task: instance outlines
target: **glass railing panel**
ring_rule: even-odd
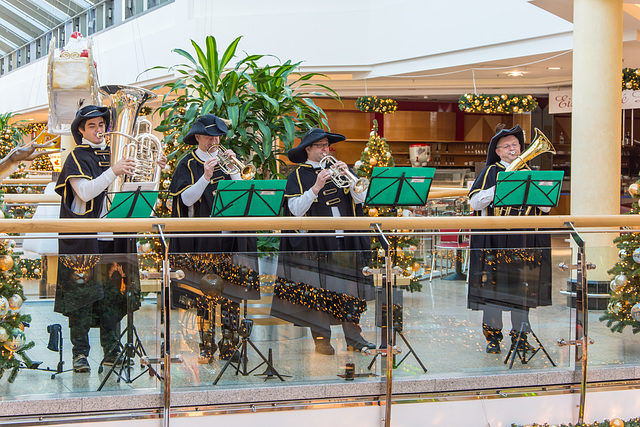
[[[103,253],[56,256],[58,239],[35,239],[10,237],[4,247],[8,254],[0,255],[5,262],[3,276],[5,290],[16,279],[16,289],[22,289],[26,300],[16,312],[31,317],[23,332],[26,345],[33,341],[33,346],[25,351],[26,359],[19,353],[13,353],[17,360],[22,360],[18,375],[13,378],[10,369],[5,370],[3,381],[3,396],[8,399],[17,399],[25,396],[54,394],[58,397],[67,393],[71,395],[101,390],[120,391],[159,389],[159,381],[140,365],[141,358],[157,359],[159,355],[159,315],[157,294],[160,288],[157,280],[141,279],[141,270],[148,269],[147,254],[136,254],[136,240],[129,240],[129,253],[106,248]],[[15,310],[10,310],[3,321],[7,335],[16,339],[3,340],[4,348],[16,347],[21,338],[9,318]],[[74,364],[74,358],[81,354],[85,355],[89,367]],[[8,299],[9,307],[13,304],[12,297]]]
[[[441,234],[421,236],[421,243],[414,248],[410,246],[402,250],[403,274],[394,277],[396,284],[394,299],[397,313],[394,318],[401,329],[394,340],[403,352],[396,356],[395,379],[436,374],[455,377],[515,372],[523,369],[539,371],[572,368],[571,349],[558,347],[555,342],[560,338],[566,337],[571,328],[574,314],[561,290],[565,290],[569,272],[560,271],[556,266],[561,262],[570,262],[571,251],[565,235],[553,235],[550,247],[511,249],[496,247],[490,251],[469,247],[467,236],[449,238]],[[529,361],[532,351],[529,347],[523,363],[519,356],[513,363],[505,361],[512,344],[511,331],[519,333],[524,320],[528,322],[523,328],[532,347],[541,349]],[[530,331],[532,331],[550,356],[548,358]],[[486,351],[490,342],[494,343],[490,353]]]
[[[363,381],[377,380],[376,374],[367,369],[370,358],[366,358],[358,351],[365,345],[377,347],[375,295],[372,278],[364,276],[361,271],[367,263],[362,252],[348,251],[325,252],[277,251],[273,252],[250,252],[172,255],[172,269],[181,269],[186,277],[172,282],[173,307],[171,314],[172,355],[180,354],[185,362],[172,365],[172,389],[213,385],[224,388],[269,387],[290,384],[322,384],[354,380]]]

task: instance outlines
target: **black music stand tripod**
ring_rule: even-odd
[[[128,385],[148,372],[153,373],[148,364],[139,375],[132,375],[132,369],[135,364],[135,357],[147,359],[147,355],[134,324],[133,313],[134,309],[132,300],[133,296],[128,282],[125,290],[127,297],[127,325],[124,331],[120,334],[118,343],[108,351],[107,356],[117,351],[114,364],[110,367],[97,390],[101,391],[111,374],[116,373],[118,383],[122,380]],[[149,218],[154,211],[153,207],[158,196],[158,191],[142,191],[139,186],[134,192],[114,192],[110,210],[107,214],[107,218]],[[98,373],[103,373],[106,356],[100,362]],[[126,334],[126,343],[122,346],[121,341]]]
[[[220,217],[254,217],[275,216],[279,214],[282,203],[286,181],[256,181],[226,180],[219,183],[211,216]],[[249,338],[253,328],[253,320],[247,318],[247,288],[245,292],[243,299],[243,315],[238,332],[241,337],[240,343],[226,362],[213,383],[215,386],[229,366],[234,366],[236,375],[248,376],[262,366],[266,365],[266,370],[260,376],[264,375],[266,380],[275,376],[283,382],[286,375],[282,375],[274,368],[271,348],[267,359]],[[261,357],[262,362],[253,369],[248,370],[248,345]]]
[[[369,189],[365,203],[368,206],[377,206],[390,207],[395,213],[397,206],[422,206],[426,205],[429,191],[436,168],[392,167],[394,168],[374,168]],[[400,336],[409,349],[408,353],[403,357],[399,363],[395,364],[395,353],[393,357],[394,363],[393,369],[399,367],[409,355],[413,355],[423,370],[427,373],[427,369],[420,359],[408,340],[402,332],[402,312],[399,306],[397,311],[395,305],[392,309],[393,323],[390,327],[393,335],[392,342],[396,344],[396,335]],[[387,334],[390,332],[385,320],[388,316],[383,315],[381,328],[387,329]],[[379,353],[377,352],[367,368],[371,369]],[[390,241],[393,249],[396,245],[396,239],[392,237]],[[388,310],[390,307],[383,307],[382,311]],[[393,263],[395,263],[395,250]]]

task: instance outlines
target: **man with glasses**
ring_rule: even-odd
[[[483,311],[483,332],[487,342],[486,353],[501,353],[500,343],[503,337],[502,330],[502,311],[510,311],[512,327],[510,334],[513,343],[516,339],[522,327],[524,337],[519,348],[529,351],[534,350],[527,341],[527,333],[531,331],[529,323],[529,309],[534,307],[551,305],[551,283],[550,236],[538,234],[484,234],[486,235],[471,235],[468,304],[468,308]],[[470,204],[476,215],[491,216],[501,214],[493,210],[493,203],[498,173],[506,170],[509,165],[519,157],[524,148],[524,132],[518,124],[511,129],[503,129],[504,125],[499,126],[488,147],[486,165],[475,180],[469,193]],[[530,214],[537,215],[549,212],[550,207],[533,208]],[[502,214],[511,215],[520,215],[520,210],[512,209]]]
[[[336,236],[318,236],[299,230],[299,236],[281,239],[280,250],[281,271],[274,292],[272,314],[297,325],[310,327],[315,344],[315,353],[332,355],[336,352],[331,343],[331,324],[341,324],[348,348],[358,351],[365,347],[376,348],[362,336],[359,320],[366,308],[366,301],[373,298],[373,287],[369,280],[360,271],[370,258],[370,241],[369,237],[343,235],[341,229]],[[331,179],[331,170],[320,168],[320,161],[329,154],[329,145],[345,140],[345,136],[320,129],[311,129],[302,139],[299,145],[287,153],[289,160],[300,165],[288,175],[285,193],[285,212],[291,216],[310,216],[333,217],[347,217],[362,216],[365,194],[354,192],[352,188],[338,188]],[[347,170],[347,165],[341,161],[337,161],[338,168]]]

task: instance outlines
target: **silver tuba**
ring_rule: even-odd
[[[337,165],[338,160],[332,156],[326,155],[319,161],[321,169],[329,169],[331,173],[331,179],[336,186],[340,188],[347,188],[353,186],[353,191],[357,193],[365,192],[369,186],[369,180],[363,177],[359,178],[349,171],[342,171]]]
[[[136,163],[134,174],[130,176],[125,174],[118,176],[114,182],[109,186],[108,192],[122,192],[126,182],[146,184],[144,190],[158,190],[161,170],[158,165],[158,161],[162,155],[163,149],[159,139],[150,133],[151,129],[151,123],[145,119],[138,120],[138,114],[142,106],[146,101],[155,99],[157,95],[145,89],[133,86],[123,85],[108,85],[100,87],[101,93],[109,97],[111,102],[112,130],[102,135],[111,135],[111,161],[112,165],[124,158],[134,159]],[[147,127],[146,131],[141,133],[140,129],[143,125]],[[130,187],[135,187],[134,183]]]

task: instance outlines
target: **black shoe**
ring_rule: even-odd
[[[113,354],[111,355],[105,356],[105,357],[102,362],[104,366],[114,366],[112,365],[120,366],[124,363],[123,362],[124,357],[118,359],[118,354]],[[129,359],[129,366],[133,366],[135,362],[131,359]]]
[[[359,352],[366,348],[367,349],[375,349],[376,345],[373,343],[366,341],[362,336],[362,341],[356,341],[347,339],[347,349],[350,351],[355,351]]]
[[[501,329],[490,327],[486,324],[483,324],[483,333],[487,341],[486,352],[492,354],[499,354],[501,351],[500,345],[503,335]]]
[[[486,352],[492,354],[497,354],[501,353],[500,342],[501,341],[488,341],[487,343]]]
[[[74,372],[81,373],[86,373],[90,372],[90,366],[89,364],[86,356],[82,354],[79,354],[73,358],[73,366]]]
[[[326,355],[335,355],[335,350],[332,346],[330,342],[329,338],[321,336],[315,337],[314,335],[315,351],[316,353]]]

